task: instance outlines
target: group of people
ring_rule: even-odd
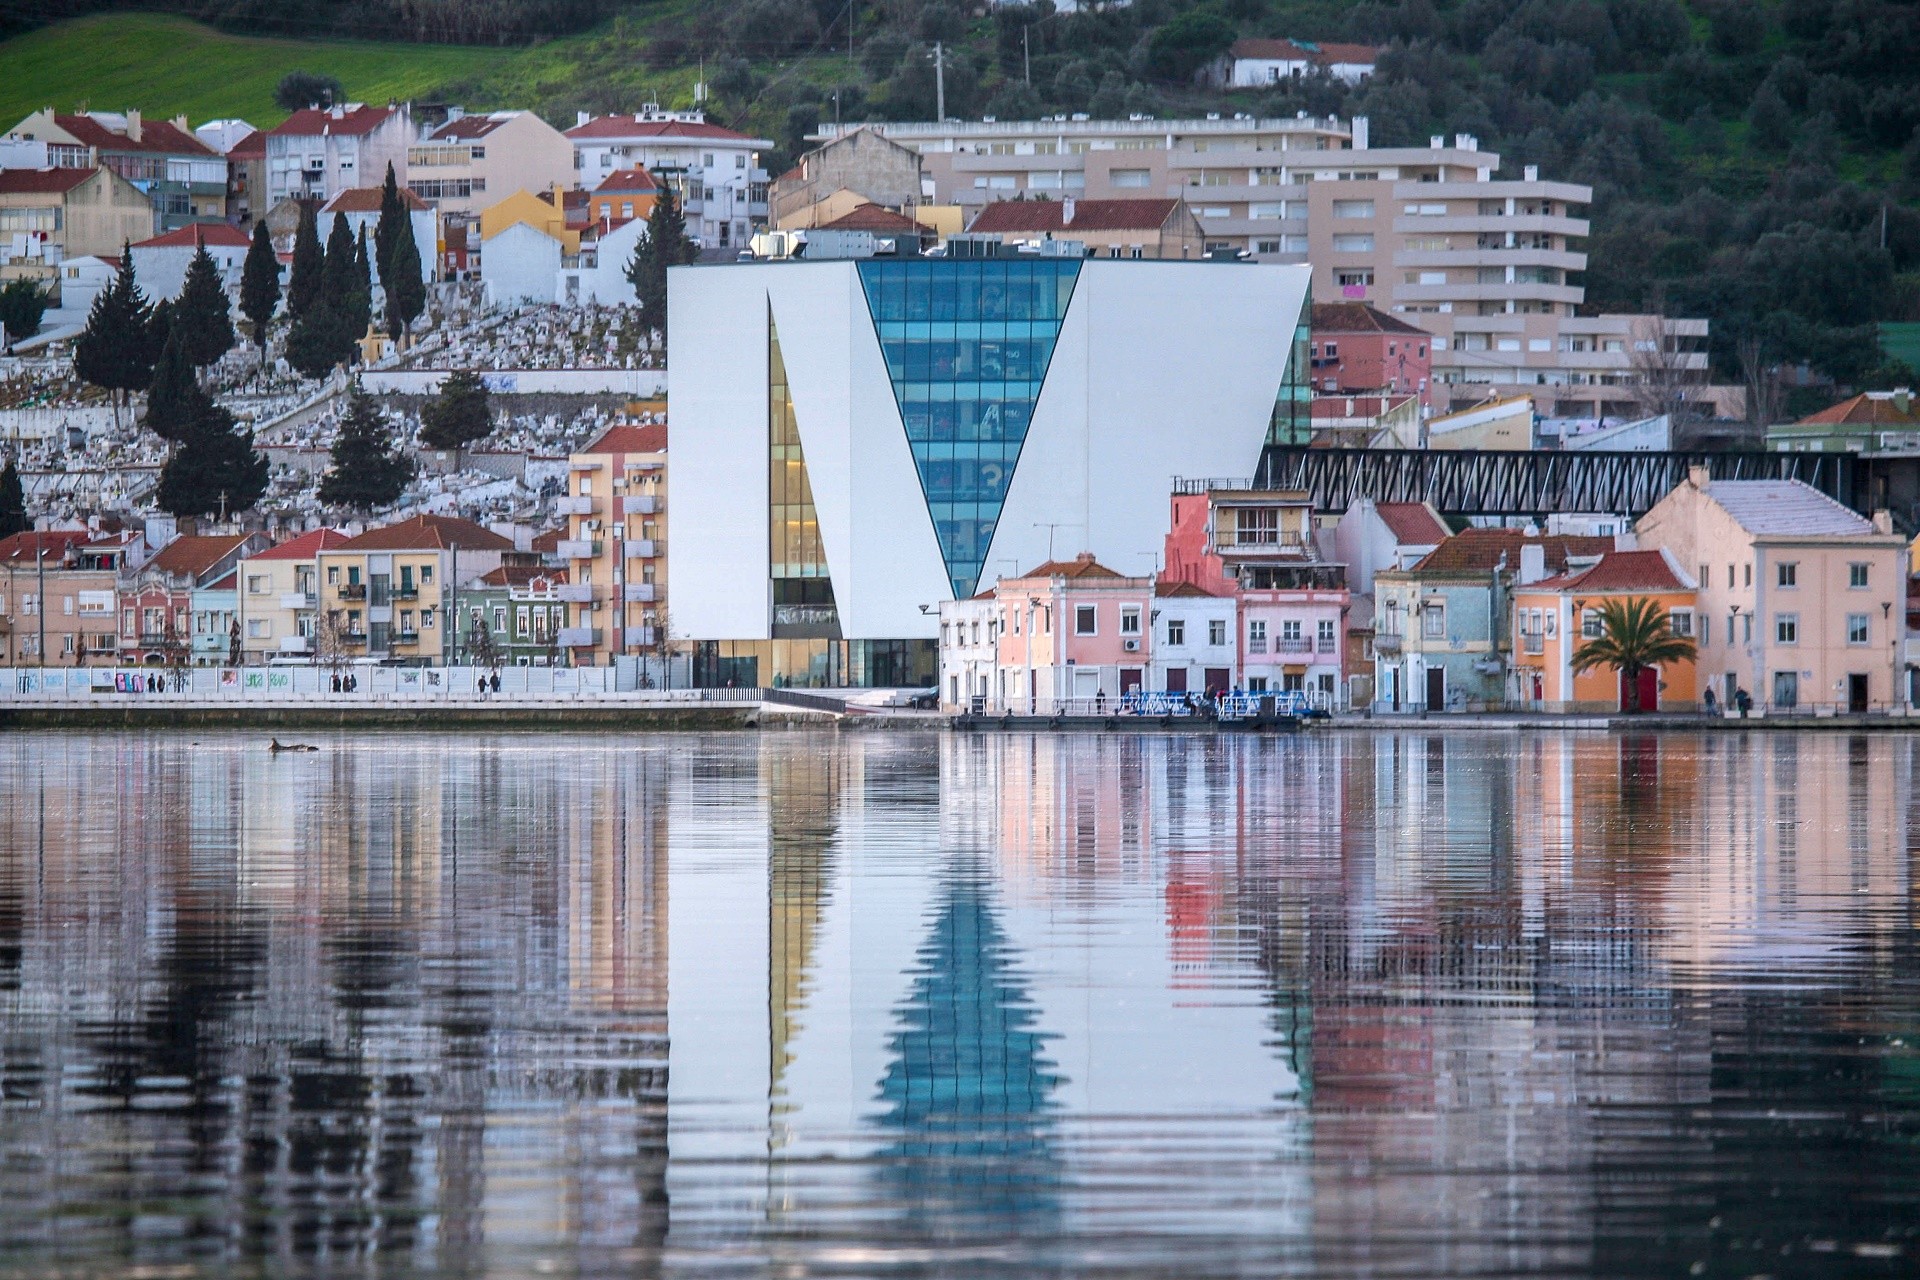
[[[1743,688],[1736,685],[1730,698],[1731,708],[1744,716],[1752,709],[1752,696]],[[1719,700],[1710,684],[1704,691],[1701,700],[1702,710],[1708,715],[1717,714],[1719,710]]]
[[[497,670],[489,674],[483,672],[476,679],[476,690],[479,696],[484,699],[491,694],[497,695],[501,688],[501,679]]]
[[[357,689],[357,676],[350,672],[343,674],[336,670],[331,676],[331,684],[333,692],[351,692]]]

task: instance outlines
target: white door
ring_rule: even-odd
[[[1076,668],[1073,673],[1073,697],[1077,699],[1094,699],[1099,691],[1099,672],[1096,670]]]

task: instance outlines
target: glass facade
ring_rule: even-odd
[[[861,261],[858,269],[955,596],[964,599],[975,590],[1079,272],[1079,260],[911,259]]]
[[[824,552],[777,329],[769,313],[769,332],[770,568],[774,637],[837,638],[839,634],[836,604]]]
[[[1311,411],[1313,392],[1310,380],[1311,294],[1309,289],[1297,318],[1292,346],[1272,415],[1267,443],[1271,445],[1304,445],[1311,442],[1313,434]]]

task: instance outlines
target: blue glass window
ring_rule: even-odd
[[[956,598],[966,598],[975,590],[1078,275],[1079,260],[919,260],[862,262],[857,267]]]

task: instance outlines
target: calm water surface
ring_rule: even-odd
[[[1920,1268],[1920,939],[1915,936],[1920,736],[1327,734],[1290,739],[768,734],[699,736],[341,736],[312,755],[269,757],[257,735],[0,736],[0,1276],[1192,1275],[1908,1276]]]

